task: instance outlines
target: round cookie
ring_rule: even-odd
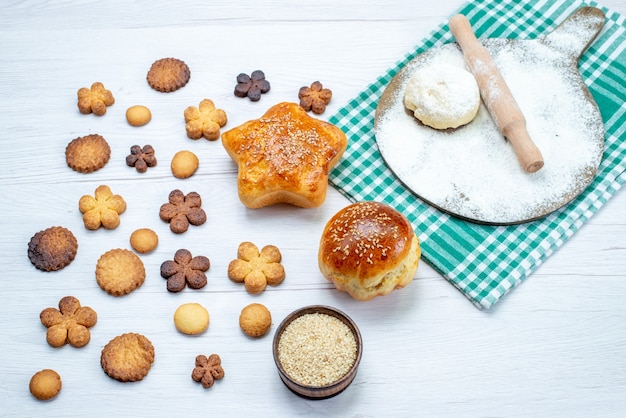
[[[405,106],[413,112],[415,117],[425,125],[438,129],[456,128],[472,121],[477,114],[480,104],[480,95],[478,85],[474,77],[471,73],[460,67],[442,64],[429,66],[419,69],[411,78],[406,86],[404,100]]]
[[[189,335],[196,335],[204,332],[208,328],[210,319],[209,312],[200,303],[186,303],[179,306],[174,314],[174,323],[177,329],[182,333]]]
[[[111,150],[109,145],[105,139],[100,134],[91,134],[86,136],[76,138],[69,143],[65,152],[67,165],[75,171],[83,173],[90,173],[98,170],[106,165],[110,158]]]
[[[180,179],[187,178],[193,175],[198,168],[199,164],[199,160],[197,156],[192,152],[187,150],[183,150],[176,153],[173,157],[171,163],[171,170],[174,176]]]
[[[134,250],[140,253],[148,253],[152,251],[157,247],[158,243],[158,235],[152,230],[148,228],[142,228],[136,230],[131,234],[130,239],[130,244]]]
[[[239,325],[243,332],[249,336],[254,337],[260,337],[266,334],[269,329],[270,329],[272,320],[270,311],[263,305],[258,303],[252,303],[242,309],[239,319]]]
[[[34,397],[40,400],[49,400],[57,396],[62,387],[62,383],[60,375],[56,371],[49,369],[44,369],[34,374],[31,379],[29,385],[29,390]]]
[[[154,62],[148,72],[147,77],[148,84],[154,89],[160,92],[172,92],[181,88],[187,84],[190,78],[190,71],[186,63],[181,60],[174,58],[163,58]]]
[[[70,264],[74,259],[76,255],[78,247],[78,241],[69,229],[58,226],[54,226],[38,232],[30,240],[28,246],[28,256],[32,264],[38,269],[46,272],[59,270]]]
[[[101,256],[97,262],[96,269],[96,279],[101,288],[111,295],[116,296],[121,296],[129,293],[141,286],[144,282],[146,274],[144,265],[140,258],[130,250],[122,249],[112,249]]]
[[[115,337],[102,349],[101,356],[101,367],[108,376],[119,381],[126,382],[132,382],[142,380],[148,373],[155,358],[155,353],[154,348],[150,340],[141,334],[135,333],[126,333]]]
[[[133,126],[142,126],[148,123],[151,119],[152,115],[150,110],[148,107],[140,105],[135,105],[128,108],[126,112],[126,118],[128,123]]]

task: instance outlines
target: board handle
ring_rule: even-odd
[[[507,139],[512,146],[520,164],[527,173],[533,173],[541,169],[544,164],[543,156],[529,135],[526,126],[526,120],[505,81],[486,48],[480,44],[474,33],[468,20],[464,15],[459,14],[452,17],[449,22],[450,29],[460,46],[467,64],[477,81],[481,96],[491,116],[502,135]]]
[[[589,6],[585,6],[578,9],[542,40],[543,43],[568,55],[577,60],[598,35],[605,23],[606,17],[603,11],[597,8]]]

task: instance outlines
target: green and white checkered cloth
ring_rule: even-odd
[[[626,181],[626,48],[626,30],[624,17],[595,3],[567,0],[476,0],[466,4],[457,11],[468,17],[478,37],[491,37],[529,39],[548,34],[577,9],[583,6],[593,6],[603,10],[607,17],[604,29],[579,60],[580,71],[601,110],[606,132],[604,156],[595,179],[583,193],[563,208],[540,220],[515,226],[488,226],[471,223],[450,216],[428,205],[403,186],[385,164],[378,151],[374,135],[374,114],[379,98],[387,85],[399,70],[417,55],[431,48],[454,41],[446,22],[442,24],[399,62],[331,117],[329,121],[344,130],[348,136],[349,146],[343,158],[330,174],[330,183],[352,201],[375,200],[390,204],[406,215],[413,224],[421,242],[423,259],[455,286],[477,307],[488,309],[519,284],[581,227]]]

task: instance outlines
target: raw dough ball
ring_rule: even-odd
[[[457,128],[472,121],[478,112],[480,101],[480,95],[477,83],[473,75],[462,67],[441,64],[424,67],[415,72],[406,87],[404,101],[405,106],[414,112],[414,116],[424,124],[437,129]]]

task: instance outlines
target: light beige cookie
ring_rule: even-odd
[[[110,377],[119,381],[126,382],[132,382],[142,380],[148,373],[155,358],[155,353],[154,348],[150,340],[141,334],[135,333],[125,333],[114,338],[102,349],[101,356],[101,366],[106,374]]]
[[[177,308],[174,315],[174,323],[177,329],[182,333],[189,335],[194,335],[202,333],[208,328],[210,319],[209,312],[205,307],[198,303],[185,303]]]
[[[188,178],[194,174],[198,168],[199,164],[199,160],[197,156],[192,152],[187,150],[183,150],[176,153],[172,159],[171,164],[171,170],[174,176],[180,179]]]
[[[242,309],[239,319],[239,324],[244,333],[252,337],[260,337],[266,334],[270,328],[272,320],[270,311],[263,305],[258,303],[252,303]]]
[[[135,105],[128,108],[126,112],[126,118],[128,123],[133,126],[142,126],[148,123],[151,119],[152,115],[150,110],[148,107],[141,105]]]
[[[39,400],[48,400],[57,396],[62,387],[62,383],[60,375],[56,371],[49,369],[44,369],[34,374],[31,379],[29,385],[29,389],[32,395]]]
[[[152,251],[157,247],[158,243],[158,236],[154,230],[147,228],[136,229],[131,235],[130,238],[130,243],[133,249],[139,253],[148,253]]]
[[[101,256],[97,262],[96,271],[96,279],[101,288],[111,295],[116,296],[121,296],[129,293],[141,286],[144,282],[146,273],[143,263],[139,257],[130,250],[122,249],[112,249]]]

